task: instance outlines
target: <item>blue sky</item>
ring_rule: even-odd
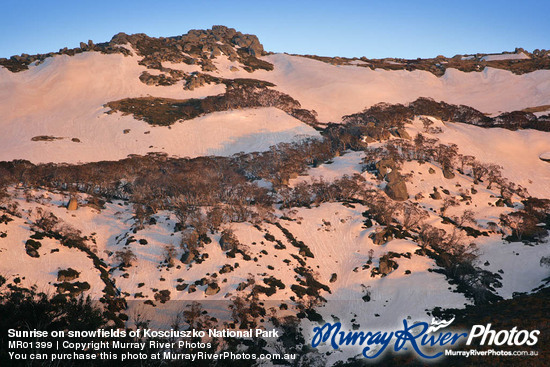
[[[168,0],[155,5],[153,1],[91,1],[83,0],[61,1],[24,1],[2,0],[0,19],[0,57],[8,57],[14,54],[56,51],[63,47],[75,47],[82,41],[104,42],[120,31],[128,33],[146,33],[152,36],[171,36],[185,33],[190,29],[205,29],[217,24],[227,25],[243,32],[256,34],[268,51],[334,56],[401,57],[406,58],[448,56],[465,53],[513,51],[515,47],[550,49],[550,0],[499,1],[427,1],[423,0],[399,1],[288,1],[284,0],[230,1],[213,0],[177,1]]]

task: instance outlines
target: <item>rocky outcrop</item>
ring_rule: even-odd
[[[405,179],[398,171],[396,163],[391,159],[383,159],[375,164],[378,173],[377,175],[379,179],[384,179],[388,182],[384,190],[389,197],[394,200],[401,201],[407,200],[409,197],[406,184]]]
[[[185,73],[180,71],[180,72],[174,70],[174,73],[166,74],[162,73],[157,75],[153,75],[146,71],[141,74],[139,78],[141,82],[148,85],[161,86],[167,86],[175,84],[181,80],[185,77]]]
[[[181,36],[152,38],[142,33],[130,35],[119,33],[111,39],[110,44],[117,45],[130,44],[143,59],[139,62],[149,68],[162,69],[162,62],[168,61],[176,63],[196,64],[201,65],[202,70],[206,72],[216,71],[215,67],[211,60],[223,54],[227,56],[230,61],[237,61],[243,64],[243,68],[250,72],[258,69],[273,70],[273,65],[257,58],[265,54],[264,48],[255,35],[245,34],[224,26],[214,26],[210,30],[192,30]]]
[[[380,246],[392,240],[393,239],[393,235],[391,231],[387,228],[384,228],[379,231],[378,231],[372,236],[373,242],[376,245]]]
[[[224,26],[213,26],[210,30],[192,30],[180,36],[168,37],[150,37],[142,33],[129,35],[124,33],[118,33],[108,42],[96,44],[90,40],[86,43],[81,41],[80,47],[71,49],[65,48],[45,54],[30,55],[26,54],[16,55],[8,59],[0,57],[0,64],[12,72],[16,72],[28,69],[29,65],[35,62],[39,63],[50,57],[57,55],[67,55],[72,56],[82,52],[93,51],[105,53],[119,53],[130,56],[131,51],[123,46],[130,45],[142,58],[139,63],[153,69],[162,69],[162,62],[168,61],[176,63],[196,64],[201,65],[203,71],[215,71],[217,67],[209,60],[224,54],[231,60],[240,62],[245,70],[251,72],[258,69],[273,70],[273,65],[257,58],[265,54],[264,48],[255,35],[245,34]]]
[[[303,56],[334,65],[353,65],[357,67],[363,67],[372,69],[397,70],[406,70],[408,71],[419,70],[430,72],[438,77],[445,75],[447,69],[451,68],[466,72],[482,72],[486,67],[497,68],[507,70],[519,75],[532,72],[538,70],[550,69],[550,51],[546,50],[535,50],[531,53],[517,47],[514,52],[504,52],[503,55],[524,54],[525,58],[513,58],[498,60],[486,58],[487,54],[463,55],[456,55],[452,57],[447,57],[440,55],[434,58],[420,59],[405,59],[397,58],[369,59],[365,57],[357,58],[331,57],[325,57],[313,55],[301,55]]]

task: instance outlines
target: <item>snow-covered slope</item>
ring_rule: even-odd
[[[149,152],[163,152],[169,155],[194,157],[204,155],[231,155],[238,152],[262,151],[279,142],[290,142],[306,136],[319,136],[315,130],[283,112],[273,108],[231,111],[216,113],[169,127],[154,127],[132,117],[104,113],[109,109],[102,107],[107,102],[128,97],[150,96],[180,99],[197,98],[224,93],[224,84],[208,84],[193,91],[184,90],[181,82],[171,86],[149,86],[139,81],[139,76],[146,68],[137,64],[140,57],[125,57],[119,54],[106,55],[95,52],[87,52],[71,57],[64,55],[48,58],[45,62],[26,71],[14,73],[0,67],[0,110],[2,135],[0,139],[0,160],[26,159],[35,163],[60,162],[72,163],[121,159],[130,154],[145,154]],[[34,141],[30,139],[41,136],[60,138],[50,141]]]
[[[402,319],[427,320],[433,307],[450,308],[530,291],[543,285],[549,269],[539,265],[548,252],[548,238],[541,235],[548,227],[544,200],[535,200],[533,211],[527,213],[528,202],[519,184],[537,198],[550,199],[550,164],[544,160],[550,151],[550,132],[483,128],[456,121],[442,121],[432,116],[415,116],[402,106],[379,107],[380,118],[339,125],[323,125],[381,102],[406,103],[421,97],[468,105],[490,115],[550,104],[550,70],[540,70],[520,75],[494,68],[468,73],[449,68],[441,78],[427,71],[392,71],[362,67],[359,61],[342,67],[304,57],[274,54],[261,57],[275,67],[248,72],[249,66],[220,55],[207,65],[164,62],[158,70],[139,65],[140,57],[84,51],[74,56],[59,55],[15,74],[0,67],[0,161],[24,159],[36,163],[72,163],[119,160],[133,154],[160,152],[177,157],[230,156],[240,152],[266,152],[228,159],[164,160],[157,157],[97,165],[32,167],[21,162],[0,165],[8,178],[5,188],[0,185],[0,275],[10,284],[66,294],[59,270],[75,269],[79,274],[73,285],[90,285],[84,292],[96,299],[121,297],[130,304],[126,314],[148,312],[155,326],[168,326],[185,301],[210,301],[223,322],[230,318],[229,304],[239,297],[254,298],[276,308],[275,315],[296,314],[309,305],[327,321],[339,320],[348,328],[390,328]],[[131,103],[114,112],[103,106],[108,102],[148,96],[174,99],[153,112],[173,114],[171,107],[195,109],[194,118],[159,127],[134,117]],[[186,72],[186,78],[204,78],[191,90],[184,88],[185,78],[169,86],[151,86],[140,81],[141,72],[160,73],[163,67]],[[204,110],[201,103],[185,104],[181,100],[222,95],[228,91],[243,104],[233,104],[219,96]],[[532,225],[525,230],[533,237],[523,243],[512,214],[519,214]],[[483,163],[503,166],[500,180],[486,174],[475,176]],[[251,108],[252,93],[237,94],[248,88],[254,92],[278,89],[254,98],[262,99],[261,107]],[[484,121],[484,116],[467,108],[452,106],[465,114]],[[306,336],[313,324],[309,315],[300,322]],[[426,110],[446,109],[432,100]],[[66,209],[71,197],[79,202],[78,208]],[[273,145],[304,140],[302,145]]]
[[[507,54],[493,54],[482,57],[481,61],[482,60],[485,61],[490,61],[511,60],[518,60],[529,59],[530,57],[523,52],[519,52],[521,53]]]
[[[240,152],[262,151],[280,142],[289,142],[312,136],[319,136],[318,132],[294,118],[275,108],[257,108],[214,113],[168,127],[153,127],[130,116],[108,115],[99,110],[92,126],[79,119],[67,121],[63,124],[39,122],[28,124],[36,126],[31,130],[9,129],[13,134],[0,137],[3,148],[0,152],[0,160],[25,159],[35,163],[59,162],[74,163],[94,161],[123,159],[132,154],[144,155],[150,152],[163,152],[171,156],[192,157],[212,155],[227,156]],[[53,141],[31,141],[36,135],[50,135],[63,138]],[[77,138],[80,142],[74,142],[71,138]]]
[[[496,164],[503,167],[503,174],[512,181],[528,189],[531,195],[538,197],[550,198],[550,165],[539,158],[543,154],[550,149],[550,133],[531,129],[512,131],[501,128],[485,128],[459,123],[446,123],[433,119],[441,129],[443,133],[432,135],[447,144],[456,144],[461,152],[474,156],[482,162]],[[421,120],[416,119],[412,125],[407,126],[412,137],[418,133],[423,133]]]
[[[270,144],[298,139],[300,134],[315,135],[313,130],[283,113],[272,111],[230,112],[176,125],[170,130],[164,127],[151,127],[130,117],[105,114],[104,103],[125,98],[147,96],[181,99],[198,98],[224,93],[224,84],[207,84],[192,91],[183,89],[183,80],[171,86],[151,86],[140,82],[139,77],[144,70],[154,74],[159,72],[138,64],[140,57],[85,52],[74,56],[61,55],[48,58],[42,63],[25,71],[14,73],[0,67],[0,110],[2,130],[0,160],[28,159],[34,162],[66,162],[70,163],[120,159],[130,154],[144,154],[151,151],[160,151],[171,155],[192,157],[206,154],[229,155],[239,151],[266,150]],[[379,102],[403,103],[412,101],[421,96],[472,106],[486,113],[494,113],[550,104],[550,71],[542,70],[518,76],[508,71],[489,68],[482,72],[465,73],[454,69],[448,69],[442,78],[425,71],[390,71],[352,66],[336,66],[304,57],[276,54],[263,57],[274,65],[274,71],[258,70],[252,73],[246,72],[238,62],[230,62],[222,55],[213,61],[218,70],[209,74],[229,78],[253,78],[273,82],[277,89],[297,99],[304,108],[317,111],[319,122],[340,122],[343,115],[354,113]],[[195,65],[165,63],[169,67],[190,72],[199,70]],[[59,138],[48,142],[30,140],[38,135]],[[225,122],[221,131],[215,128],[223,118]]]
[[[519,110],[528,107],[543,105],[550,103],[550,71],[542,70],[522,75],[516,75],[509,71],[491,68],[478,72],[467,73],[454,69],[448,69],[443,77],[438,77],[427,71],[391,71],[352,66],[337,66],[307,58],[282,54],[275,54],[263,58],[276,66],[272,72],[257,71],[252,74],[254,78],[268,80],[276,84],[279,90],[292,96],[301,102],[304,108],[317,110],[321,122],[339,122],[342,116],[354,113],[380,102],[397,103],[409,103],[420,97],[429,97],[451,103],[471,106],[485,113],[496,114],[500,112]],[[245,77],[248,73],[241,71],[223,75]],[[224,64],[220,59],[219,63]]]

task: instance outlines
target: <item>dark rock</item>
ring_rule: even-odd
[[[155,300],[161,302],[159,303],[164,303],[170,300],[170,296],[171,292],[168,290],[162,290],[156,293],[155,292],[154,298]]]
[[[78,278],[80,274],[81,273],[71,268],[69,268],[65,270],[59,270],[58,273],[57,280],[61,282],[66,282],[71,281]]]
[[[411,140],[411,138],[410,136],[404,128],[399,128],[395,130],[395,135],[400,138],[404,139]]]
[[[181,284],[179,284],[176,286],[176,290],[179,291],[184,291],[186,288],[187,290],[188,284],[184,283]]]
[[[455,176],[455,174],[453,173],[451,168],[445,167],[443,169],[443,174],[446,179],[453,179]]]
[[[388,258],[381,258],[380,260],[379,267],[379,271],[382,276],[386,276],[387,275],[397,268],[398,266],[396,262]]]
[[[397,180],[389,181],[384,191],[392,199],[398,201],[406,201],[409,197],[406,184],[403,178]]]
[[[375,165],[378,172],[378,177],[379,179],[383,179],[386,175],[387,173],[392,171],[395,169],[396,165],[395,161],[391,159],[383,159],[379,161]]]
[[[435,200],[441,200],[442,198],[441,194],[438,192],[437,188],[434,187],[434,192],[431,194],[430,195],[431,198]]]
[[[197,254],[193,251],[187,251],[182,255],[181,259],[180,259],[182,263],[187,264],[189,264],[196,258]]]
[[[213,282],[215,283],[210,283],[206,289],[205,292],[206,295],[213,295],[217,294],[220,290],[220,288],[217,283]]]

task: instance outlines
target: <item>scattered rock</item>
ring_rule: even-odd
[[[193,251],[187,251],[182,255],[181,259],[180,259],[182,263],[186,264],[190,264],[196,258],[197,254]]]
[[[399,128],[395,130],[395,135],[400,138],[404,139],[411,140],[411,138],[410,136],[404,128]]]
[[[398,201],[403,201],[408,200],[409,196],[405,182],[403,178],[395,180],[388,182],[388,183],[385,189],[386,194],[392,199]]]
[[[371,238],[373,239],[373,243],[376,245],[380,246],[392,240],[393,239],[393,235],[391,231],[387,227],[375,233],[374,234]]]
[[[452,168],[446,167],[444,167],[443,170],[443,174],[446,179],[452,179],[456,176],[455,175],[452,171]]]
[[[435,200],[441,200],[442,198],[441,194],[437,189],[436,187],[433,188],[434,191],[431,195],[430,193],[430,197]]]
[[[156,293],[155,292],[154,298],[155,300],[161,302],[159,303],[164,303],[170,300],[170,296],[171,292],[168,290],[162,290]]]
[[[37,258],[40,256],[38,252],[38,249],[43,245],[38,241],[34,241],[36,240],[28,239],[25,244],[25,248],[26,252],[30,257]]]
[[[78,200],[74,197],[72,197],[69,201],[67,205],[67,210],[72,211],[74,211],[78,209]]]
[[[220,288],[217,283],[213,282],[215,283],[210,283],[206,289],[205,292],[206,295],[213,295],[217,294],[220,290]]]
[[[387,174],[395,169],[396,165],[395,161],[391,159],[383,159],[379,161],[375,165],[378,172],[378,178],[380,179],[384,179],[386,175]]]
[[[61,282],[64,282],[71,281],[78,278],[80,274],[81,273],[75,270],[76,269],[69,268],[65,270],[60,270],[58,271],[57,280]]]
[[[184,291],[186,288],[187,290],[188,284],[184,283],[181,284],[179,284],[176,286],[176,290],[179,291]]]
[[[382,276],[385,276],[392,272],[393,270],[397,269],[398,265],[396,262],[388,258],[384,257],[383,256],[380,260],[379,267],[379,271]]]

